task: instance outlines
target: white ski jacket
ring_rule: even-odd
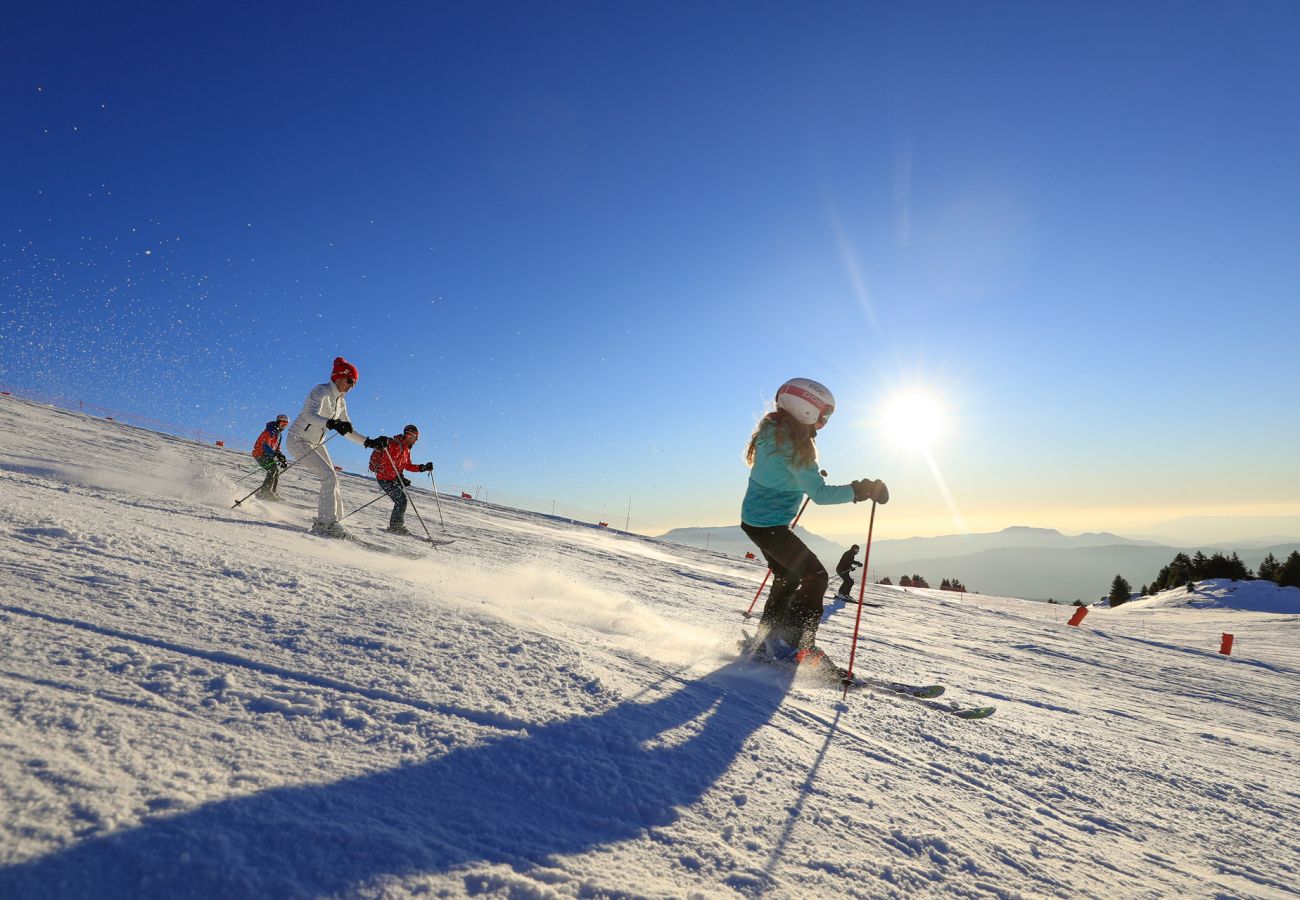
[[[326,427],[327,420],[332,419],[350,422],[345,399],[332,381],[317,385],[309,392],[299,413],[289,427],[289,434],[298,436],[309,444],[320,444],[329,433]],[[358,444],[364,444],[366,437],[354,431],[344,436],[349,440]]]

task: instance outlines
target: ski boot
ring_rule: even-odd
[[[755,655],[773,661],[789,663],[797,663],[799,652],[782,638],[774,635],[769,635],[758,647]]]
[[[315,535],[324,537],[347,540],[353,537],[339,522],[326,523],[317,521],[312,524],[311,533]]]
[[[842,681],[848,677],[848,670],[835,665],[821,649],[816,646],[796,652],[794,658],[801,671],[806,670],[835,680]]]

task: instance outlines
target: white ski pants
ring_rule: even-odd
[[[295,458],[294,464],[319,475],[321,480],[316,521],[326,525],[337,522],[342,518],[343,510],[339,487],[338,476],[327,449],[323,446],[309,442],[297,433],[290,433],[286,441],[288,448]]]

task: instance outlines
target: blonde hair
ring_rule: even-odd
[[[762,433],[769,428],[773,430],[777,452],[785,455],[787,451],[793,465],[798,468],[806,468],[815,464],[817,459],[815,443],[816,427],[798,422],[784,409],[778,409],[766,415],[757,425],[751,437],[745,455],[746,464],[752,467],[756,454],[757,444]]]

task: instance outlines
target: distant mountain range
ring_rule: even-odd
[[[740,527],[734,526],[677,528],[659,536],[659,540],[708,549],[729,556],[743,556],[747,552],[752,552],[762,558],[757,549]],[[830,571],[848,547],[812,533],[800,525],[795,532],[823,562]]]
[[[971,591],[1004,596],[1093,602],[1107,593],[1116,573],[1124,576],[1136,590],[1153,579],[1178,552],[1237,553],[1246,565],[1254,570],[1270,551],[1279,561],[1300,547],[1300,541],[1290,540],[1267,546],[1170,545],[1148,540],[1135,540],[1104,532],[1067,535],[1052,529],[1013,526],[998,532],[875,541],[871,552],[870,577],[874,582],[888,575],[895,584],[902,575],[920,574],[935,588],[945,578],[957,578]],[[713,528],[680,528],[661,535],[659,539],[709,549],[734,557],[757,550],[737,525]],[[801,527],[796,532],[831,571],[847,546],[814,534]]]
[[[1260,547],[1300,542],[1300,516],[1285,516],[1189,516],[1158,523],[1142,529],[1143,535],[1166,545],[1192,545],[1212,543],[1217,546]]]

